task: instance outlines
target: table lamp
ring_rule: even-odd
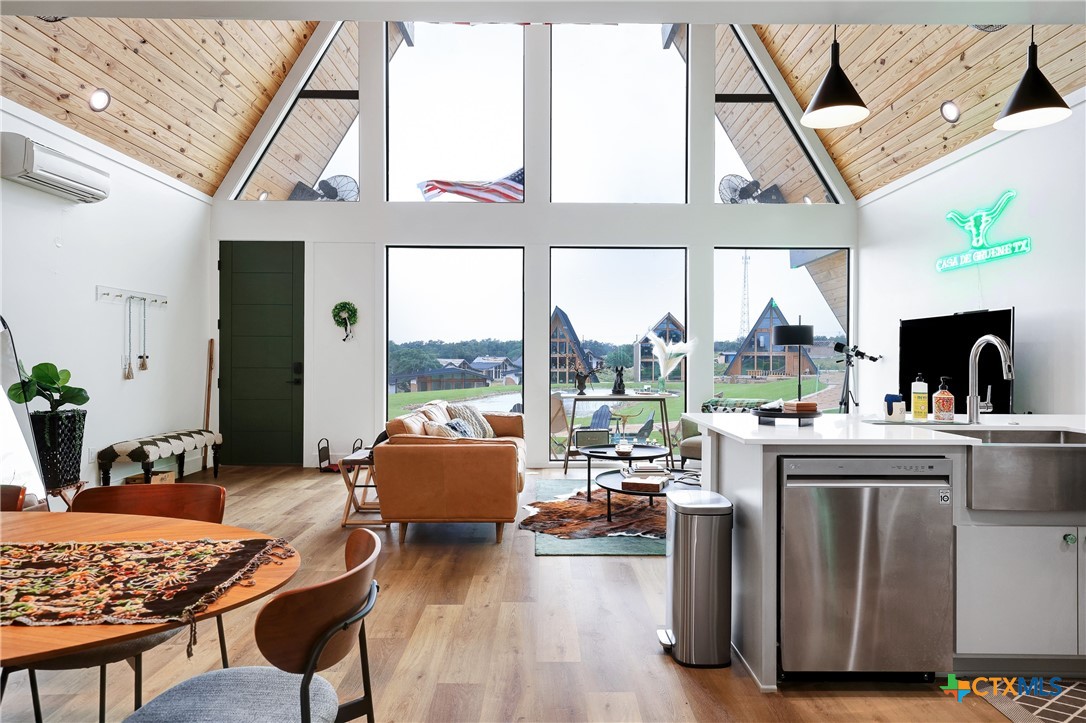
[[[797,349],[797,401],[802,399],[801,381],[802,377],[802,345],[812,345],[814,341],[813,325],[794,324],[796,325],[780,325],[772,327],[771,336],[771,345],[776,346],[788,346],[795,345]]]

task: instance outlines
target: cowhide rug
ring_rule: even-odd
[[[613,536],[637,536],[655,539],[666,539],[666,500],[662,497],[654,499],[654,505],[650,508],[647,497],[612,493],[612,522],[607,521],[607,492],[594,486],[591,502],[587,500],[583,488],[571,496],[563,496],[552,501],[536,501],[525,506],[532,513],[521,521],[520,528],[555,536],[562,539],[580,539]]]

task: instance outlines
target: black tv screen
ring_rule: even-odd
[[[899,343],[899,391],[906,399],[906,408],[911,411],[911,386],[919,372],[928,384],[930,396],[938,390],[941,376],[949,376],[948,389],[955,395],[955,413],[967,413],[968,372],[970,352],[977,339],[986,334],[993,334],[1007,341],[1013,355],[1014,308],[1007,309],[964,312],[946,316],[901,320]],[[1013,380],[1004,380],[998,351],[990,343],[980,352],[978,370],[978,391],[981,401],[986,400],[990,385],[993,413],[1009,414],[1013,407]]]

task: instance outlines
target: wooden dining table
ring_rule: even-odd
[[[271,535],[239,527],[180,519],[121,514],[59,512],[53,513],[1,512],[0,517],[0,542],[100,542],[219,539],[274,539]],[[31,626],[17,624],[0,627],[0,667],[22,666],[60,655],[74,653],[184,625],[177,623]],[[244,606],[284,586],[297,572],[301,564],[300,555],[296,555],[260,566],[251,578],[252,585],[235,585],[203,611],[195,614],[198,621]]]

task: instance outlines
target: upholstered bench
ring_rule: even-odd
[[[154,461],[177,455],[177,479],[182,478],[184,473],[184,456],[186,452],[210,446],[212,450],[214,475],[217,479],[219,468],[218,452],[222,442],[222,434],[207,430],[188,430],[167,433],[146,438],[119,442],[103,449],[97,454],[102,486],[110,485],[110,471],[113,464],[119,462],[136,462],[142,465],[145,482],[150,483]]]

